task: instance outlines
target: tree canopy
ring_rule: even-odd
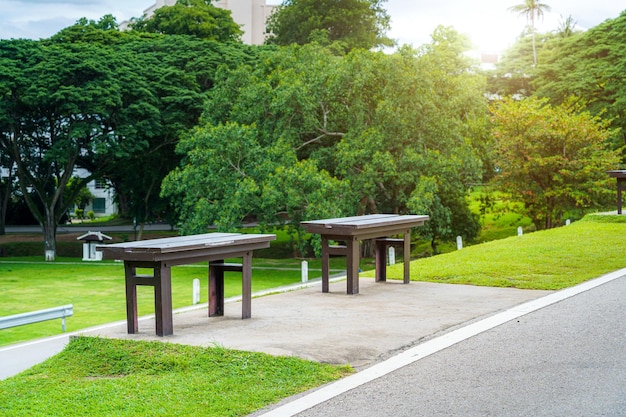
[[[155,10],[153,16],[134,19],[129,26],[134,30],[145,32],[174,35],[191,35],[202,39],[220,41],[218,42],[240,41],[243,31],[232,19],[230,10],[214,7],[211,0],[178,0],[174,6],[164,6]]]
[[[492,110],[499,173],[494,179],[518,200],[524,202],[524,210],[538,229],[550,228],[562,223],[564,213],[569,210],[583,210],[602,207],[613,193],[613,185],[605,171],[615,168],[619,159],[618,153],[611,149],[609,140],[614,132],[607,128],[609,122],[593,116],[586,112],[571,99],[558,106],[551,106],[547,101],[533,97],[522,100],[506,100],[494,103]]]
[[[344,50],[349,51],[356,48],[370,49],[375,47],[392,46],[393,42],[385,34],[389,30],[390,18],[383,6],[385,0],[286,0],[276,8],[268,20],[268,28],[270,35],[267,42],[285,46],[294,43],[301,45],[314,42],[324,45],[334,43]]]
[[[285,48],[267,54],[253,67],[242,67],[225,73],[208,100],[201,126],[188,139],[182,140],[177,150],[184,155],[181,166],[166,178],[162,193],[176,203],[187,232],[204,230],[210,223],[225,228],[238,226],[247,215],[271,224],[288,219],[297,227],[297,222],[325,215],[351,215],[382,212],[405,213],[416,210],[430,212],[434,205],[449,215],[430,231],[433,242],[467,225],[452,222],[452,207],[466,207],[463,197],[469,184],[481,178],[480,160],[471,148],[465,121],[485,115],[482,77],[470,71],[472,64],[463,54],[465,42],[456,32],[441,27],[434,36],[433,43],[419,52],[408,49],[393,55],[355,50],[343,57],[334,56],[329,50],[313,45]],[[468,239],[477,233],[476,220],[471,217],[464,219],[473,224]],[[438,198],[425,198],[419,191],[426,188]]]
[[[145,81],[138,77],[132,55],[115,53],[112,48],[100,45],[68,43],[64,44],[19,40],[0,41],[0,91],[2,95],[0,102],[0,147],[10,155],[16,167],[22,193],[30,209],[44,230],[47,257],[54,259],[56,226],[73,201],[64,199],[64,191],[73,175],[74,167],[88,165],[93,176],[101,174],[111,159],[133,151],[137,145],[133,140],[133,133],[149,124],[151,119],[158,115],[155,108],[150,106]],[[132,124],[123,120],[134,120]]]

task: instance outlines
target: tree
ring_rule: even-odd
[[[191,35],[203,39],[224,42],[240,41],[242,30],[232,19],[230,11],[213,6],[211,0],[178,0],[174,6],[164,6],[155,10],[153,16],[133,20],[130,25],[132,29],[138,31],[174,35]]]
[[[203,103],[213,86],[216,72],[219,66],[234,67],[241,63],[255,61],[259,48],[232,42],[219,42],[186,35],[164,35],[133,31],[121,32],[102,29],[92,24],[80,22],[52,37],[58,43],[101,45],[105,48],[112,48],[115,54],[132,57],[129,62],[141,82],[127,94],[134,97],[126,103],[138,110],[144,108],[154,112],[150,117],[133,117],[117,118],[118,129],[123,125],[127,129],[137,126],[132,132],[133,139],[138,148],[111,160],[102,174],[113,186],[121,216],[135,219],[139,227],[137,238],[141,239],[144,226],[147,221],[161,219],[171,220],[172,211],[169,202],[159,196],[162,178],[179,164],[181,156],[175,153],[175,147],[180,137],[197,124],[203,108]],[[133,115],[128,108],[123,114]]]
[[[577,32],[580,32],[576,28],[577,23],[570,14],[567,18],[563,18],[563,16],[561,16],[557,30],[557,36],[562,38],[566,38],[571,36]]]
[[[533,60],[534,65],[537,65],[537,57],[535,37],[536,28],[535,24],[537,19],[543,18],[544,12],[548,12],[552,9],[550,6],[538,0],[524,0],[524,3],[512,6],[508,9],[520,15],[526,16],[527,20],[530,24],[532,38]]]
[[[1,147],[9,152],[16,165],[20,188],[29,208],[43,229],[46,259],[53,260],[56,255],[56,228],[61,218],[72,204],[76,195],[67,196],[65,192],[75,167],[87,168],[92,175],[79,181],[84,184],[100,175],[114,158],[136,150],[142,145],[134,141],[134,134],[150,126],[150,121],[157,113],[149,104],[149,92],[133,67],[134,56],[115,53],[112,48],[96,44],[64,42],[57,38],[47,41],[12,40],[0,42],[0,139]],[[75,189],[77,193],[83,188],[79,185]]]
[[[6,218],[9,201],[15,187],[14,180],[14,164],[7,150],[3,149],[0,142],[0,235],[4,235],[6,231],[5,227],[6,223]],[[7,175],[4,177],[2,170],[6,171]]]
[[[607,20],[585,32],[577,32],[568,37],[554,39],[549,44],[550,53],[544,55],[542,65],[538,68],[533,83],[537,96],[548,98],[553,105],[565,102],[572,96],[579,97],[591,114],[600,116],[611,121],[611,126],[620,129],[621,134],[614,137],[614,148],[619,148],[626,144],[626,89],[622,70],[626,64],[626,50],[622,47],[626,41],[626,12],[622,12],[619,17]]]
[[[222,72],[206,104],[201,126],[179,151],[187,155],[178,170],[169,175],[162,192],[176,202],[184,224],[209,216],[223,226],[240,224],[250,214],[268,225],[289,217],[292,227],[297,227],[296,219],[309,220],[323,214],[346,215],[377,213],[408,213],[421,203],[418,191],[424,181],[435,180],[439,201],[453,212],[462,204],[468,185],[480,179],[480,159],[472,149],[468,121],[485,116],[484,81],[463,53],[466,39],[450,29],[441,28],[436,34],[434,43],[420,52],[407,48],[393,55],[356,49],[341,57],[318,45],[293,46],[266,52],[256,64]],[[452,231],[451,218],[441,221]],[[432,240],[443,238],[439,228]],[[458,216],[472,223],[476,219]]]
[[[270,35],[267,42],[285,46],[294,43],[302,45],[315,41],[323,45],[331,43],[339,43],[346,52],[356,48],[370,49],[375,47],[392,46],[393,42],[385,34],[390,26],[390,18],[383,6],[384,0],[287,0],[277,7],[268,20],[268,28]]]
[[[496,143],[498,174],[495,179],[502,189],[524,203],[524,211],[532,220],[537,229],[552,228],[562,223],[563,214],[569,210],[584,210],[605,205],[613,193],[613,185],[605,171],[616,168],[619,158],[618,153],[610,149],[610,137],[616,133],[607,128],[609,122],[593,116],[586,112],[572,99],[558,106],[550,106],[546,100],[532,97],[518,101],[510,99],[497,102],[491,107]]]

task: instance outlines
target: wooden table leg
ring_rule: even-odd
[[[617,178],[617,214],[621,215],[622,213],[622,191],[625,184],[624,180]]]
[[[208,297],[208,317],[219,316],[224,316],[224,269],[211,266],[215,263],[219,264],[223,263],[223,260],[216,260],[218,261],[209,262],[209,274]]]
[[[173,317],[172,304],[171,281],[171,269],[160,262],[154,267],[154,281],[155,303],[156,334],[159,336],[167,336],[173,334]]]
[[[328,238],[321,236],[322,244],[322,293],[329,293],[329,261],[330,259]]]
[[[386,281],[387,246],[384,241],[375,241],[375,282],[382,282]]]
[[[347,257],[346,261],[347,265],[347,294],[359,294],[359,271],[360,249],[359,240],[353,237],[351,237],[346,240],[347,252]]]
[[[404,278],[403,283],[407,285],[410,281],[410,249],[411,233],[410,229],[405,232],[404,237],[403,255],[404,267]]]
[[[246,319],[251,317],[251,291],[252,269],[252,252],[250,251],[245,254],[242,258],[242,319]]]
[[[128,334],[134,334],[138,332],[137,296],[136,284],[135,283],[136,269],[130,263],[125,261],[124,263],[125,273],[126,299],[127,325],[127,330]]]

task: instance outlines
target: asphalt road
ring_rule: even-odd
[[[335,397],[297,415],[301,417],[450,416],[626,416],[626,277],[622,277],[498,326]]]

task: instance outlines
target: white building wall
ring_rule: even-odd
[[[101,181],[92,180],[87,183],[87,188],[95,198],[97,201],[90,202],[85,208],[84,212],[85,216],[90,211],[94,211],[95,217],[103,217],[112,215],[118,213],[118,207],[114,200],[115,194],[113,188],[108,186],[104,186],[103,182]],[[89,172],[81,168],[77,168],[74,173],[77,176],[84,178],[88,176]]]

